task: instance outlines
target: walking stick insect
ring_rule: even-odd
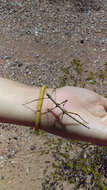
[[[51,95],[47,93],[46,96],[47,94],[47,98],[51,100],[55,105],[55,107],[50,110],[47,110],[47,112],[41,114],[45,114],[50,111],[52,113],[54,112],[52,112],[57,106],[62,112],[62,113],[67,115],[73,119],[75,121],[81,125],[87,128],[88,129],[89,129],[91,128],[87,126],[88,123],[78,114],[73,112],[69,112],[65,109],[61,107],[61,104],[65,104],[68,100],[64,100],[63,102],[59,103],[58,103],[53,99]],[[34,112],[34,110],[33,110],[30,108],[29,108],[30,107],[26,105],[35,101],[38,101],[38,99],[33,99],[35,100],[32,100],[24,104],[22,105],[24,105],[31,110]],[[83,122],[80,121],[71,115],[75,115],[79,117]],[[57,116],[57,120],[60,120],[58,118]],[[56,115],[54,114],[53,114],[54,116]]]

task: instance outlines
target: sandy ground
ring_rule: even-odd
[[[40,86],[45,83],[49,87],[58,87],[62,85],[72,85],[84,87],[91,89],[105,96],[107,95],[107,72],[105,72],[105,67],[107,64],[107,0],[91,0],[87,1],[83,0],[67,0],[69,1],[63,0],[58,1],[46,0],[41,1],[37,0],[0,0],[0,77],[8,78],[14,80],[19,81],[32,86]],[[1,124],[0,131],[0,190],[30,190],[28,189],[37,190],[43,190],[48,189],[46,185],[42,185],[45,178],[46,182],[46,172],[48,169],[48,174],[52,169],[52,163],[56,161],[52,153],[52,144],[50,149],[46,145],[53,138],[58,139],[52,136],[52,137],[47,134],[42,134],[38,136],[35,136],[32,130],[25,127],[14,126],[12,125]],[[57,190],[58,189],[70,190],[74,189],[73,183],[68,185],[65,180],[60,186],[56,185],[50,186],[49,189]],[[78,73],[75,68],[71,63],[73,59],[80,60],[81,66],[81,73]],[[71,152],[73,158],[81,149],[80,146],[76,147],[75,144],[71,144],[73,148]],[[63,140],[65,145],[67,142]],[[91,185],[87,188],[91,189]],[[85,189],[81,187],[80,189]]]

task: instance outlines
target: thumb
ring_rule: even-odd
[[[107,113],[107,98],[105,98],[101,96],[101,102],[104,107],[104,108]]]

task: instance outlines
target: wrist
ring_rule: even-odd
[[[46,130],[51,127],[52,127],[55,120],[55,119],[52,114],[51,111],[55,106],[55,104],[48,98],[47,94],[50,94],[55,100],[55,97],[56,91],[55,91],[52,89],[46,88],[44,95],[43,105],[42,106],[41,113],[40,124],[40,128],[44,130]]]

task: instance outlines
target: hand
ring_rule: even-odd
[[[54,122],[51,116],[51,122],[52,120],[51,126],[48,130],[48,132],[51,132],[57,135],[67,138],[73,138],[91,142],[101,145],[107,145],[107,99],[99,95],[98,94],[86,89],[75,87],[71,87],[67,86],[67,87],[60,88],[56,90],[56,95],[54,95],[53,99],[58,103],[61,108],[63,108],[66,113],[67,110],[68,114],[69,114],[80,122],[84,124],[84,125],[81,124],[77,122],[61,110],[57,105],[57,108],[53,102],[53,104],[50,110],[52,116],[53,114]]]

